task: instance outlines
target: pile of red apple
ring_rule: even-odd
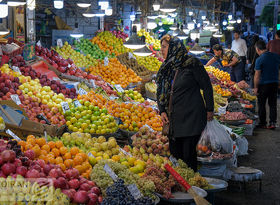
[[[24,156],[16,157],[15,151],[8,149],[10,148],[4,140],[0,140],[0,176],[5,178],[9,176],[15,178],[20,175],[27,179],[38,179],[36,183],[44,185],[47,184],[52,185],[56,188],[60,188],[64,194],[68,196],[73,203],[94,205],[102,202],[102,198],[100,190],[95,183],[80,176],[78,170],[74,168],[69,169],[63,172],[58,165],[46,163],[42,159],[34,161],[35,157],[35,154],[33,150],[29,150],[24,152]],[[17,144],[12,146],[18,146]]]
[[[117,38],[121,38],[123,41],[124,43],[127,38],[128,38],[128,34],[125,33],[121,31],[117,31],[115,30],[110,32],[115,35]]]
[[[17,91],[20,84],[21,84],[18,77],[14,77],[9,75],[5,73],[1,73],[1,70],[0,72],[0,100],[6,100],[10,99],[10,95],[14,94],[18,94]]]

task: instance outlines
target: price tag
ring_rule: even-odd
[[[87,93],[83,88],[79,88],[78,93],[81,95],[87,95]]]
[[[108,66],[109,62],[109,61],[108,57],[105,57],[104,60],[104,66]]]
[[[172,156],[170,156],[169,159],[173,165],[174,166],[176,167],[179,166],[177,159]]]
[[[66,102],[61,102],[62,110],[63,108],[63,113],[67,112],[66,111],[70,110],[69,104]]]
[[[118,92],[123,93],[124,91],[122,87],[120,85],[116,84],[115,87]]]
[[[11,99],[18,105],[22,104],[21,103],[21,102],[17,94],[13,94],[15,95],[11,95]]]
[[[105,164],[104,167],[105,172],[115,181],[117,181],[118,177],[114,172],[108,165],[109,164]]]
[[[92,85],[92,86],[95,90],[97,87],[94,80],[92,78],[90,81]]]
[[[75,107],[79,107],[82,106],[80,102],[77,100],[76,100],[73,102]]]
[[[40,47],[42,46],[40,40],[35,44]]]
[[[6,131],[7,135],[8,134],[13,138],[19,141],[21,141],[21,139],[15,134],[10,130],[8,128]]]
[[[63,45],[62,39],[57,39],[57,46],[62,47]]]
[[[128,54],[129,59],[136,59],[134,55],[130,52]]]
[[[88,157],[94,157],[95,159],[95,157],[90,151],[88,154]]]
[[[19,72],[21,75],[21,72],[19,68],[20,67],[14,66],[12,66],[12,70],[16,72]]]
[[[132,155],[121,148],[119,148],[119,152],[120,151],[125,155],[131,157],[132,157]]]
[[[149,132],[154,132],[154,130],[148,125],[146,124],[142,127],[146,127],[151,131]]]
[[[140,191],[136,185],[137,184],[130,184],[132,185],[128,185],[127,187],[131,194],[134,198],[135,200],[139,200],[138,199],[143,197],[142,193]]]
[[[226,114],[226,106],[224,107],[219,107],[218,110],[218,115],[220,116]]]

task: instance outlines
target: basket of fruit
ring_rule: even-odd
[[[10,37],[8,39],[8,43],[3,45],[2,46],[3,55],[9,56],[11,58],[15,56],[20,55],[23,53],[24,45],[24,44]]]

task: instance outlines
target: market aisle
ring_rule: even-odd
[[[215,205],[280,205],[280,191],[279,187],[280,181],[280,128],[277,128],[275,131],[255,129],[255,135],[247,138],[249,142],[249,155],[244,157],[238,157],[238,166],[250,166],[254,168],[262,170],[265,174],[263,180],[262,191],[261,193],[257,191],[258,183],[254,183],[248,186],[247,192],[245,195],[244,191],[239,192],[237,186],[232,186],[231,185],[232,189],[221,193],[217,195]],[[280,100],[278,100],[278,123],[280,123]]]

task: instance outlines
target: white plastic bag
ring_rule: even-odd
[[[237,137],[235,141],[236,141],[236,146],[237,144],[238,150],[237,155],[240,156],[247,155],[248,153],[248,142],[246,138],[244,137]]]
[[[208,121],[206,126],[204,130],[198,143],[197,149],[198,151],[198,155],[201,156],[205,155],[205,156],[209,155],[213,152],[218,152],[224,154],[232,153],[233,151],[233,142],[229,134],[221,124],[216,120],[211,120],[213,121]]]

